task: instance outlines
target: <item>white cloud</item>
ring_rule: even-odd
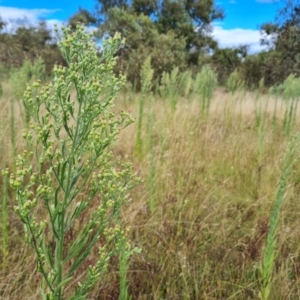
[[[48,19],[50,20],[46,20],[46,22],[51,29],[54,29],[54,27],[56,24],[58,28],[60,28],[64,25],[65,27],[66,23],[60,20],[56,19]]]
[[[32,22],[37,22],[40,18],[45,18],[59,10],[39,9],[27,9],[12,7],[0,6],[0,16],[6,21],[8,21],[12,19],[23,19],[25,18]]]
[[[237,47],[241,45],[249,45],[249,53],[257,53],[267,48],[260,45],[260,38],[261,38],[259,30],[245,29],[240,28],[230,29],[224,29],[220,26],[216,25],[213,28],[212,36],[217,40],[221,48],[232,47]]]
[[[41,20],[45,20],[49,27],[49,28],[54,29],[54,25],[56,24],[59,28],[63,25],[63,21],[56,19],[48,19],[49,16],[54,13],[60,10],[58,9],[51,10],[49,9],[25,9],[21,8],[13,7],[0,6],[0,17],[9,24],[6,27],[7,31],[14,30],[14,21],[20,21],[25,19],[26,20],[31,24],[33,25],[37,23]]]

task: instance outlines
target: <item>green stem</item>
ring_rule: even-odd
[[[78,116],[76,124],[75,132],[71,152],[69,158],[66,187],[63,201],[61,213],[58,220],[58,225],[59,239],[56,239],[55,262],[55,267],[57,271],[57,275],[56,284],[57,286],[62,282],[63,278],[63,254],[64,242],[65,228],[64,224],[65,220],[65,210],[68,202],[68,198],[70,194],[70,190],[71,178],[73,163],[73,159],[78,137],[78,132],[80,125],[80,116],[82,108],[82,101],[79,101],[79,105]],[[61,299],[62,291],[62,287],[59,287],[56,293],[59,300]],[[78,94],[79,91],[76,89]]]
[[[13,156],[13,161],[15,161],[16,156],[16,152],[15,135],[15,129],[14,122],[15,124],[14,111],[14,102],[11,98],[10,102],[11,106],[10,126],[11,136],[11,141]]]
[[[8,193],[7,184],[8,186],[8,180],[6,176],[4,176],[3,181],[3,189],[2,208],[2,248],[4,260],[5,262],[5,258],[7,254],[8,236],[8,213],[7,209]]]
[[[137,135],[135,151],[138,156],[141,155],[142,151],[142,125],[143,113],[144,107],[145,95],[142,95],[140,102],[139,109],[138,124]]]

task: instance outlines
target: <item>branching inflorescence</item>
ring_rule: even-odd
[[[132,123],[132,118],[124,111],[116,118],[112,112],[113,103],[125,81],[125,75],[115,76],[113,70],[116,63],[115,53],[124,43],[119,34],[103,42],[103,49],[100,56],[90,34],[85,33],[83,26],[79,26],[73,33],[70,28],[62,28],[62,35],[58,44],[68,67],[55,66],[53,82],[42,88],[39,80],[29,87],[24,94],[24,105],[32,120],[29,130],[22,134],[29,148],[17,157],[15,174],[10,174],[10,185],[15,190],[17,203],[15,210],[24,224],[26,242],[30,244],[36,253],[38,270],[43,276],[41,291],[44,299],[65,299],[67,294],[69,299],[83,299],[107,268],[109,259],[121,251],[131,251],[124,226],[118,218],[122,205],[129,201],[128,191],[140,181],[133,173],[131,164],[122,162],[114,157],[109,147],[117,137],[121,129]],[[76,277],[76,272],[94,248],[98,247],[98,260],[88,268],[84,281],[80,282]],[[76,233],[72,239],[67,241],[66,237],[70,231]],[[10,171],[6,170],[3,175],[8,176]]]

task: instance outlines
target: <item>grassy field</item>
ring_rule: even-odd
[[[122,132],[113,147],[114,154],[133,162],[135,170],[145,181],[131,192],[132,201],[122,209],[122,220],[131,227],[130,235],[131,245],[141,248],[141,253],[132,254],[128,271],[128,291],[133,299],[258,299],[263,281],[258,270],[263,258],[271,216],[282,173],[282,159],[292,137],[299,129],[298,117],[300,113],[293,101],[257,92],[241,92],[229,93],[222,89],[216,89],[207,112],[203,112],[200,96],[196,93],[190,97],[178,97],[176,107],[169,100],[150,93],[144,98],[143,115],[141,126],[141,144],[136,152],[137,121]],[[30,248],[24,241],[22,224],[13,211],[14,197],[5,179],[1,178],[2,202],[1,209],[0,300],[23,299],[39,299],[39,277],[36,270],[35,257]],[[300,169],[296,162],[290,175],[286,177],[287,183],[276,232],[277,242],[274,254],[274,267],[270,275],[271,285],[270,299],[300,299],[300,245],[299,241],[300,229],[299,207]],[[11,86],[5,81],[0,102],[0,161],[2,168],[11,168],[15,159],[14,154],[23,150],[22,129],[25,125],[22,120],[22,104],[12,100]],[[109,270],[93,291],[89,299],[119,299],[119,280],[117,268],[117,259],[111,259]],[[124,91],[118,96],[115,111],[128,110],[137,119],[139,114],[139,107],[142,95]],[[82,271],[97,258],[95,252],[82,268]],[[85,223],[85,214],[79,220]]]

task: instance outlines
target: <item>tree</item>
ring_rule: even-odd
[[[272,70],[274,83],[283,81],[292,73],[300,75],[300,0],[281,0],[282,6],[278,11],[277,15],[274,22],[263,24],[261,28],[262,34],[262,44],[269,46],[272,51],[272,64],[273,62]]]
[[[5,27],[6,23],[0,16],[0,30],[1,32],[4,27]]]
[[[86,26],[95,25],[97,20],[96,19],[90,12],[85,9],[79,8],[79,11],[72,16],[69,20],[68,22],[72,29],[73,30],[75,30],[78,22]]]
[[[247,57],[247,53],[248,51],[247,46],[241,46],[237,48],[226,48],[222,49],[220,48],[216,48],[211,58],[212,63],[215,69],[218,74],[219,78],[218,78],[220,83],[225,83],[229,75],[237,69],[242,65],[242,61]]]
[[[111,8],[108,13],[108,18],[110,21],[104,24],[101,28],[100,34],[101,36],[105,33],[112,33],[118,31],[126,38],[126,43],[124,47],[119,50],[119,58],[116,71],[121,71],[127,74],[129,81],[136,84],[139,89],[139,76],[141,67],[146,58],[151,54],[151,63],[155,71],[154,79],[157,79],[165,71],[170,71],[177,66],[184,70],[186,63],[185,39],[181,38],[177,38],[173,32],[169,32],[169,34],[160,34],[157,29],[154,22],[147,16],[143,14],[133,14],[124,9],[116,8]]]
[[[13,28],[9,31],[7,30],[0,32],[0,62],[7,66],[19,67],[23,65],[24,60],[27,59],[32,61],[40,57],[44,60],[48,75],[52,71],[53,65],[56,63],[64,64],[64,61],[53,40],[52,33],[44,20],[35,25],[30,24],[26,18],[20,22],[11,21],[10,28]]]
[[[115,31],[120,31],[122,36],[126,38],[126,44],[125,48],[121,50],[121,64],[125,69],[129,69],[129,63],[141,67],[141,60],[145,59],[150,53],[161,53],[155,60],[152,56],[152,65],[155,69],[155,79],[164,71],[178,67],[181,69],[187,66],[198,65],[199,57],[202,53],[207,53],[212,49],[216,48],[217,44],[210,35],[212,22],[218,19],[222,19],[224,16],[222,9],[215,5],[214,0],[165,0],[161,1],[155,0],[134,0],[130,1],[122,0],[97,0],[98,6],[98,20],[100,24],[99,32],[100,36],[105,34],[113,35]],[[170,54],[161,58],[162,51],[157,47],[163,47],[164,51]],[[155,63],[158,59],[162,64]],[[167,41],[164,45],[161,41]],[[139,70],[134,73],[139,74]]]

